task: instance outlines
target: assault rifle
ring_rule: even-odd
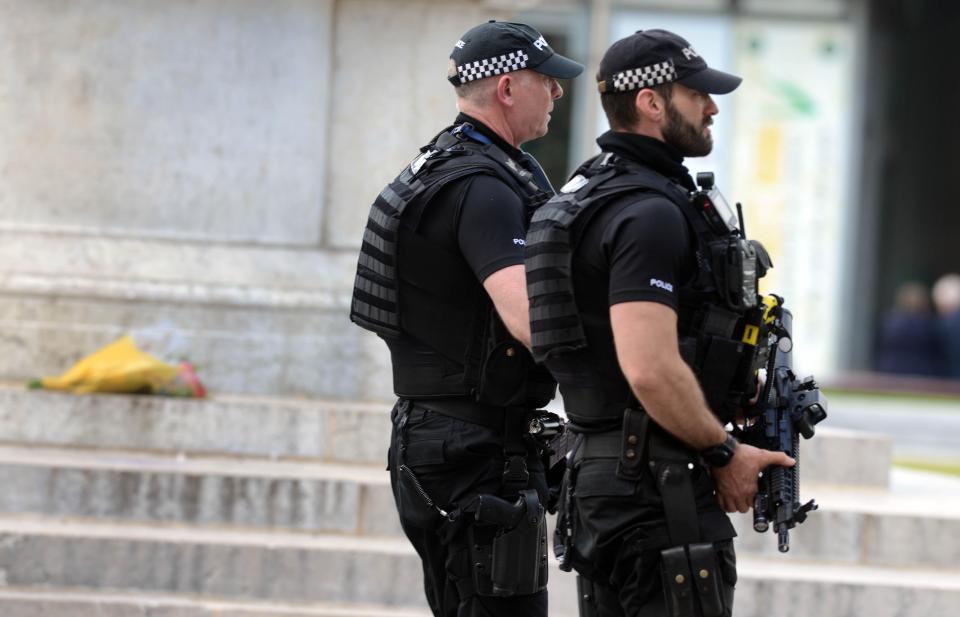
[[[759,355],[759,363],[766,365],[766,382],[757,406],[747,411],[745,425],[734,430],[735,436],[744,443],[768,450],[784,452],[797,462],[793,467],[772,466],[763,471],[753,510],[753,527],[758,532],[766,532],[772,523],[774,532],[778,534],[778,549],[785,554],[789,549],[789,530],[804,521],[809,513],[818,507],[814,499],[800,505],[800,466],[799,437],[809,439],[815,434],[815,425],[827,417],[827,401],[812,376],[799,381],[792,371],[792,314],[782,306],[782,299],[772,295],[766,297],[761,308],[760,330],[767,333],[765,344]]]

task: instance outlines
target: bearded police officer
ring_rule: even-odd
[[[564,93],[557,80],[576,77],[584,67],[554,52],[544,37],[529,25],[491,21],[469,30],[453,47],[447,77],[456,89],[459,113],[453,124],[430,141],[373,203],[362,246],[351,313],[353,322],[382,336],[392,356],[394,390],[400,399],[391,413],[394,425],[389,456],[391,481],[403,529],[422,559],[427,599],[435,616],[546,615],[546,541],[543,513],[546,503],[546,481],[539,451],[526,435],[533,410],[551,400],[557,387],[545,369],[535,367],[527,349],[530,338],[523,262],[524,237],[531,213],[554,193],[538,162],[518,148],[521,144],[545,135],[554,103]]]
[[[571,428],[581,434],[564,484],[557,538],[562,568],[578,570],[582,616],[639,616],[716,617],[730,615],[736,574],[732,540],[735,532],[724,510],[747,512],[757,491],[757,474],[770,464],[793,465],[789,457],[736,442],[723,428],[756,391],[750,346],[741,342],[743,314],[757,303],[756,279],[771,265],[763,246],[711,225],[690,199],[696,187],[682,163],[685,156],[704,156],[712,150],[711,125],[718,109],[711,95],[732,92],[742,79],[710,68],[687,40],[664,30],[647,30],[614,43],[601,60],[597,83],[611,130],[597,139],[603,153],[583,165],[558,195],[535,214],[527,238],[527,272],[534,357],[544,361],[558,382]]]

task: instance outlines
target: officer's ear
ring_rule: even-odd
[[[659,93],[649,88],[644,88],[637,93],[637,98],[633,100],[637,108],[637,112],[641,119],[645,119],[655,123],[659,123],[663,119],[667,103]]]
[[[639,117],[658,124],[664,116],[665,108],[665,102],[659,94],[650,88],[644,88],[638,91],[634,101]]]
[[[495,94],[498,101],[503,105],[511,107],[514,105],[514,90],[517,86],[517,82],[513,75],[509,74],[501,75],[497,80]]]

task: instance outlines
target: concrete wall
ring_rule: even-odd
[[[5,189],[0,196],[0,217],[4,222],[64,230],[89,229],[223,241],[246,240],[315,246],[319,238],[322,212],[333,33],[333,4],[330,0],[240,1],[64,1],[6,2],[0,17],[0,56],[5,67],[0,88],[0,117],[5,117],[0,142],[0,161]]]
[[[16,379],[61,372],[75,360],[127,331],[157,343],[153,352],[187,356],[201,363],[202,376],[215,391],[369,398],[390,396],[383,343],[349,324],[347,312],[356,254],[368,206],[381,187],[455,112],[453,89],[445,82],[446,59],[459,35],[477,22],[509,16],[500,2],[355,0],[37,0],[0,0],[0,376]]]

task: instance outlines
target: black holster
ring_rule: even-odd
[[[491,544],[478,542],[472,525],[470,532],[471,559],[477,593],[482,596],[512,596],[533,594],[546,588],[548,572],[545,509],[541,504],[536,490],[528,489],[520,492],[520,497],[514,505],[491,495],[482,495],[475,516],[478,523],[496,524],[498,528]]]

